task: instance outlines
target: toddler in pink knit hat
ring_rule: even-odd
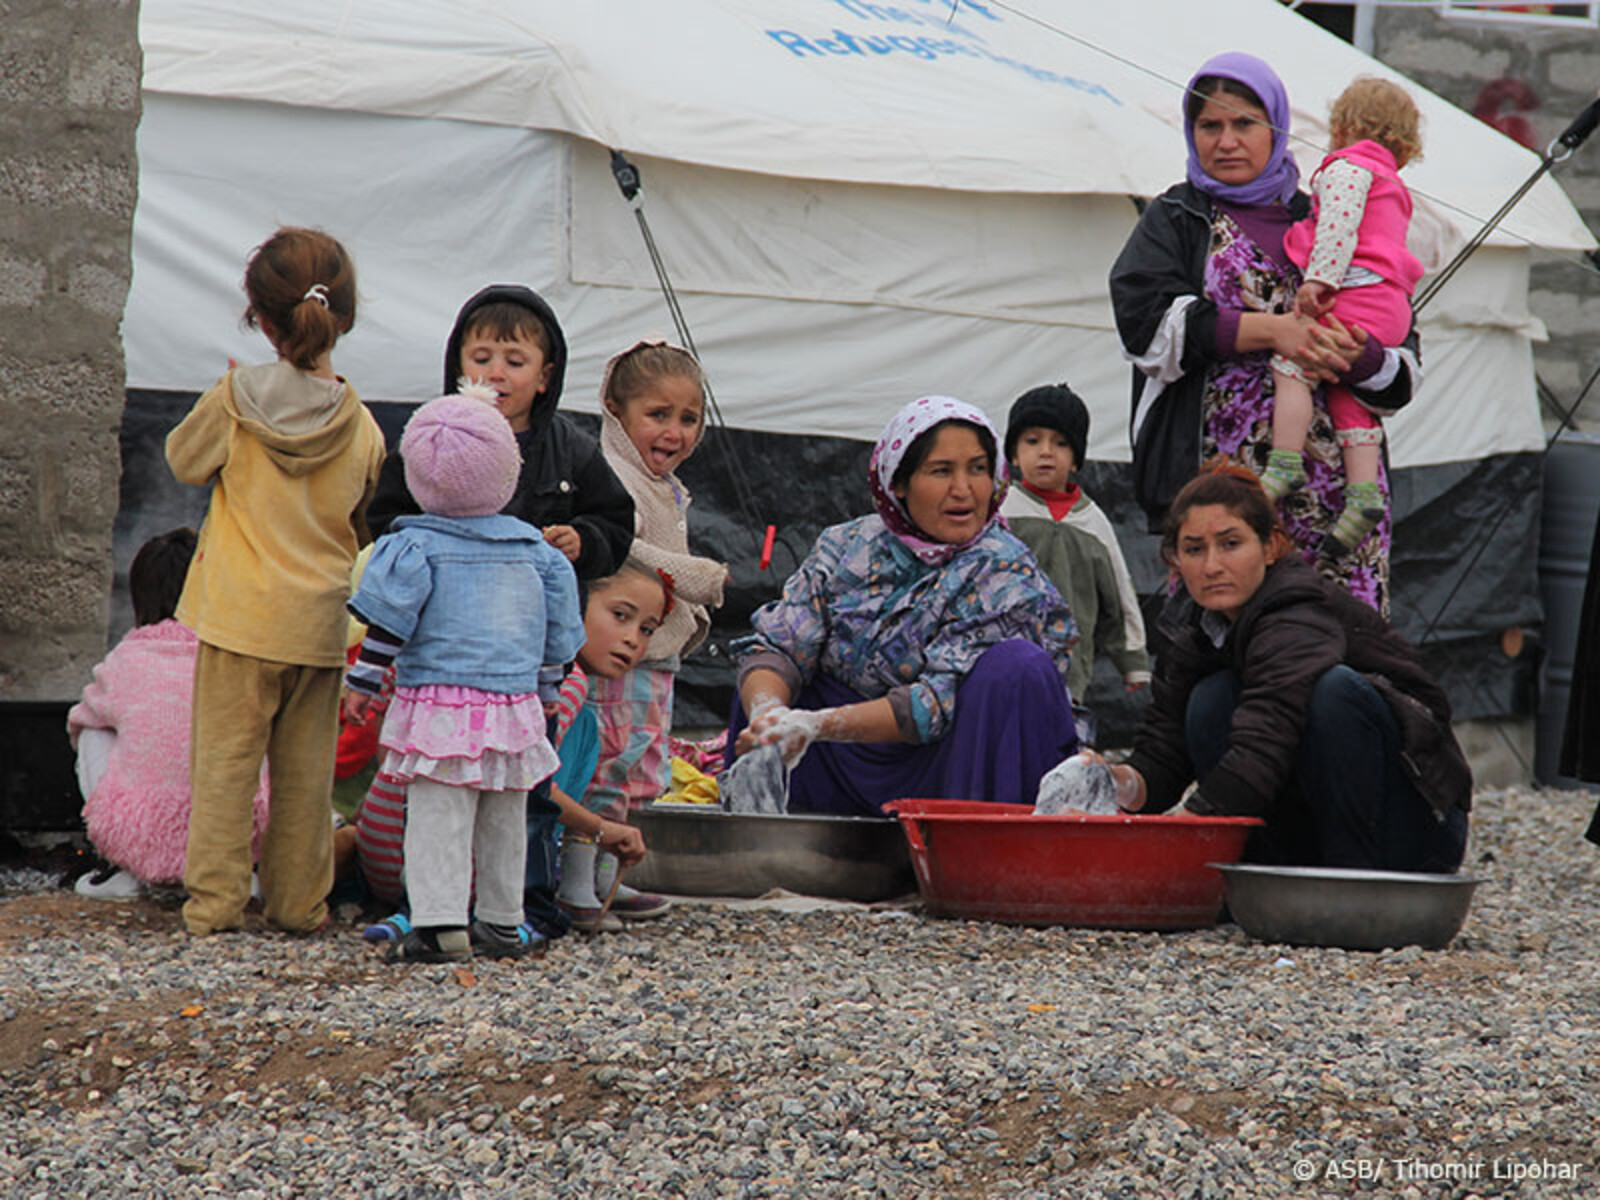
[[[525,521],[501,513],[516,484],[521,459],[510,426],[491,401],[468,387],[464,394],[441,397],[419,408],[401,437],[407,485],[425,512],[397,519],[376,546],[349,609],[369,627],[357,662],[347,676],[346,718],[361,720],[391,662],[396,672],[394,696],[380,733],[381,773],[407,786],[404,860],[410,911],[408,929],[387,951],[391,961],[447,962],[479,955],[517,959],[543,951],[543,942],[523,916],[527,792],[553,774],[560,762],[548,739],[542,698],[555,700],[562,675],[585,639],[575,576],[570,562]]]
[[[496,514],[508,503],[514,491],[521,465],[520,456],[510,425],[493,405],[492,394],[474,385],[467,385],[461,394],[443,396],[422,406],[407,423],[400,442],[407,486],[425,513],[446,517],[476,517]]]

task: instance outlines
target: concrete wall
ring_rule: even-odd
[[[131,230],[137,187],[135,135],[139,113],[141,64],[135,0],[0,0],[0,431],[0,701],[74,699],[104,651],[120,461],[117,435],[124,402],[124,364],[118,329],[131,277]]]
[[[1375,24],[1374,56],[1464,109],[1493,117],[1496,125],[1541,152],[1595,96],[1600,83],[1600,30],[1452,18],[1420,5],[1415,12],[1380,7]],[[1536,348],[1536,369],[1565,409],[1573,403],[1583,383],[1600,363],[1600,273],[1579,254],[1569,253],[1564,262],[1551,252],[1536,255],[1530,287],[1530,307],[1549,329],[1551,341]],[[1553,173],[1577,205],[1590,228],[1600,230],[1600,137],[1599,133]],[[1600,430],[1600,388],[1588,395],[1578,416],[1579,429]],[[1523,180],[1505,179],[1504,194],[1507,198]]]

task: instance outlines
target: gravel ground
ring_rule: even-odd
[[[388,967],[346,927],[298,941],[260,931],[190,942],[170,901],[90,902],[60,890],[35,890],[0,901],[0,1196],[1032,1197],[1589,1196],[1600,1194],[1600,970],[1595,943],[1600,851],[1579,837],[1594,798],[1576,793],[1518,791],[1481,795],[1470,863],[1488,876],[1462,934],[1446,952],[1355,953],[1263,946],[1231,926],[1175,935],[965,924],[891,912],[769,913],[694,906],[626,935],[560,942],[542,963]],[[14,892],[37,877],[0,878]]]

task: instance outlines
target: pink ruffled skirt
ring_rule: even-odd
[[[504,694],[451,685],[429,685],[396,689],[379,741],[386,754],[381,770],[405,782],[421,777],[449,785],[486,790],[529,790],[553,774],[559,766],[559,758],[548,742],[544,709],[536,694]]]

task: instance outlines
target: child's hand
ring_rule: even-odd
[[[376,698],[363,691],[353,689],[346,692],[342,704],[342,717],[347,724],[358,726],[366,724]]]
[[[582,545],[581,536],[575,528],[567,525],[553,525],[543,528],[542,533],[546,541],[570,560],[575,563],[581,554]]]
[[[1296,293],[1295,308],[1299,314],[1314,320],[1320,319],[1331,310],[1338,289],[1329,284],[1318,281],[1303,282]]]
[[[600,846],[616,855],[624,866],[630,866],[642,860],[646,854],[646,846],[641,831],[635,827],[621,823],[603,820],[597,838]]]
[[[1150,680],[1147,676],[1139,675],[1131,675],[1124,678],[1125,691],[1131,694],[1142,690],[1149,686]]]

